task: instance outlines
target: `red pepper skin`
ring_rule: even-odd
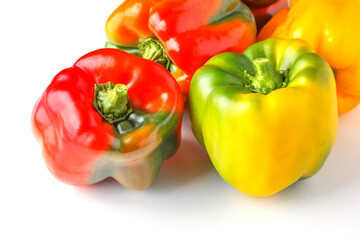
[[[288,1],[289,0],[243,0],[244,3],[248,5],[252,12],[255,18],[258,32],[262,29],[262,28],[272,17],[272,16],[280,10],[289,6]]]
[[[180,89],[171,74],[159,65],[148,60],[137,57],[117,49],[100,49],[87,54],[79,59],[73,66],[64,70],[57,74],[35,105],[32,115],[32,124],[34,133],[43,145],[43,154],[47,165],[51,173],[60,180],[68,184],[80,186],[98,182],[108,177],[112,177],[125,186],[134,189],[145,189],[153,182],[160,168],[162,161],[172,155],[176,150],[179,144],[181,123],[183,107],[183,98]],[[128,87],[128,94],[132,106],[146,113],[150,120],[145,126],[121,136],[116,133],[114,126],[103,119],[93,105],[94,97],[94,85],[109,82],[110,80],[115,84],[121,83]]]
[[[167,55],[173,63],[178,69],[174,74],[183,92],[187,94],[189,90],[191,78],[195,71],[213,56],[223,52],[232,52],[241,53],[256,40],[256,29],[255,22],[250,10],[239,0],[228,1],[222,0],[211,0],[207,1],[199,0],[162,0],[152,4],[143,0],[125,0],[123,4],[108,18],[106,25],[106,30],[109,40],[114,44],[121,46],[136,46],[142,39],[155,36],[161,42],[165,49]],[[146,29],[143,22],[136,21],[133,19],[143,18],[149,10],[149,15],[148,26],[150,31],[142,31],[148,34],[140,34],[140,29]],[[132,34],[127,35],[122,31],[118,30],[125,28]]]

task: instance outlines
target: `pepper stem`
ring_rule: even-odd
[[[170,71],[172,63],[168,56],[167,55],[165,50],[160,41],[156,39],[152,38],[148,38],[141,42],[138,47],[143,58],[156,62],[163,66],[169,71]]]
[[[261,93],[263,94],[267,94],[274,90],[285,86],[283,85],[286,84],[286,79],[283,79],[283,78],[282,74],[275,69],[267,58],[256,58],[253,62],[256,68],[256,75],[254,76],[248,75],[251,81],[249,88],[255,92]]]
[[[128,116],[132,112],[132,108],[129,97],[127,93],[128,89],[125,85],[121,84],[116,84],[109,82],[105,84],[95,84],[95,93],[93,105],[102,117],[106,120],[111,123],[119,122]]]

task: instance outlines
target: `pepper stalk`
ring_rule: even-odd
[[[286,86],[288,82],[286,71],[277,71],[272,65],[269,59],[265,58],[256,58],[253,62],[254,66],[255,64],[256,71],[255,75],[250,74],[245,71],[245,75],[250,81],[249,88],[253,91],[258,93],[267,94],[275,90]]]
[[[163,66],[169,71],[171,71],[171,66],[173,65],[170,59],[167,55],[165,50],[160,41],[154,38],[148,38],[141,42],[138,46],[138,47],[143,58],[156,62]]]
[[[119,122],[124,119],[133,111],[127,91],[129,90],[125,85],[121,84],[115,84],[110,81],[105,84],[95,84],[95,89],[94,100],[93,104],[96,109],[101,116],[106,120],[111,123]]]

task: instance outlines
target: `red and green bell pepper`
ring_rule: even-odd
[[[32,124],[35,134],[43,145],[43,152],[48,168],[59,180],[72,185],[83,185],[95,183],[109,177],[114,178],[128,188],[137,189],[147,188],[154,180],[164,159],[168,158],[175,153],[179,145],[183,106],[183,98],[180,88],[171,74],[158,64],[132,55],[117,49],[100,49],[87,54],[79,59],[73,66],[62,71],[56,75],[34,107],[32,118]]]
[[[126,0],[111,14],[106,23],[106,31],[109,41],[106,46],[119,48],[160,63],[170,71],[177,80],[183,92],[187,94],[189,90],[191,78],[195,71],[214,55],[224,52],[233,52],[240,53],[255,41],[256,35],[256,28],[254,18],[248,7],[238,0],[211,0],[207,1],[199,0]]]

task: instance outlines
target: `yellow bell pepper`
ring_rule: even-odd
[[[336,76],[338,107],[339,114],[347,112],[356,107],[360,102],[360,27],[360,0],[291,0],[290,4],[290,8],[286,8],[278,12],[264,27],[259,34],[258,41],[266,39],[270,37],[290,38],[299,38],[308,42],[314,50],[328,62],[333,69]]]

